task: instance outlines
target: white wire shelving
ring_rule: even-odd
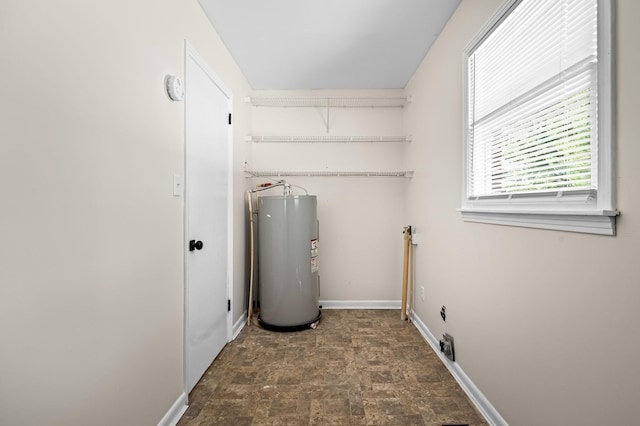
[[[245,102],[251,103],[255,107],[297,108],[312,107],[326,108],[325,124],[327,133],[329,133],[331,108],[402,108],[411,102],[411,98],[403,96],[282,96],[259,95],[245,98]],[[248,142],[263,143],[393,143],[411,142],[412,137],[404,135],[374,136],[355,136],[333,135],[249,135],[244,139]],[[413,177],[413,171],[400,170],[384,171],[348,171],[314,170],[299,171],[293,170],[248,170],[244,171],[247,177],[268,177],[272,178],[285,177],[376,177],[409,178]]]
[[[297,171],[273,170],[269,171],[253,170],[247,170],[247,177],[388,177],[411,178],[413,175],[413,171]]]
[[[401,108],[411,101],[411,97],[391,96],[368,96],[358,97],[356,96],[342,97],[300,96],[256,96],[245,98],[245,102],[250,102],[253,106],[268,107],[331,107],[354,108]]]
[[[385,143],[408,142],[412,140],[411,136],[347,136],[325,135],[316,136],[312,135],[286,136],[251,135],[246,137],[246,142],[263,143],[363,143],[368,142],[372,143],[381,142]]]

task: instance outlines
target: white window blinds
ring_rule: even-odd
[[[469,51],[468,62],[467,182],[467,197],[471,199],[512,196],[516,194],[534,195],[573,191],[596,191],[598,181],[597,150],[597,81],[597,0],[523,0],[514,4],[510,12]]]

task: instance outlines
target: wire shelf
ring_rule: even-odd
[[[394,177],[411,178],[413,175],[413,171],[281,171],[259,171],[254,170],[246,172],[252,177]]]
[[[398,108],[403,107],[411,100],[407,97],[296,97],[274,96],[259,97],[251,97],[246,99],[254,106],[273,107],[329,107],[362,108],[367,107],[376,108]]]
[[[247,136],[246,141],[258,143],[351,143],[374,142],[411,142],[411,136],[334,136],[330,135],[314,136],[307,135],[301,136],[271,136],[253,135],[251,136]]]

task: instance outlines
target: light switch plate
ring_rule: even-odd
[[[183,193],[183,180],[181,175],[175,174],[173,176],[173,196],[176,197],[181,197]]]

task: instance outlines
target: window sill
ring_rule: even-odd
[[[568,211],[548,212],[501,210],[458,209],[462,215],[462,219],[467,222],[473,222],[553,230],[604,235],[616,235],[616,217],[620,212],[607,210],[601,211]]]

